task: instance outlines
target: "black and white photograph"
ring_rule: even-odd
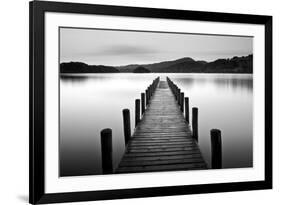
[[[187,7],[172,9],[157,7],[144,7],[63,2],[33,1],[29,5],[29,139],[29,202],[33,204],[139,198],[168,196],[240,191],[272,189],[272,16],[268,15],[237,12],[230,13],[223,9],[219,11],[206,9],[201,11]],[[196,200],[203,198],[201,194]]]
[[[178,171],[222,169],[240,169],[253,168],[253,58],[255,54],[253,48],[253,36],[246,36],[202,33],[188,33],[136,30],[117,30],[104,28],[60,27],[58,32],[59,38],[59,166],[58,172],[60,177],[110,174],[122,174],[171,171]]]

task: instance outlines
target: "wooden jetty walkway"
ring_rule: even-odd
[[[101,133],[102,155],[102,165],[104,174],[117,173],[132,173],[141,172],[164,171],[189,170],[208,169],[208,166],[201,154],[198,144],[198,108],[192,108],[192,131],[189,122],[189,98],[184,95],[177,86],[167,76],[167,81],[161,81],[158,76],[148,88],[145,93],[141,93],[141,100],[136,98],[135,105],[135,127],[134,132],[131,136],[130,112],[127,108],[123,110],[124,133],[126,149],[124,154],[117,168],[113,171],[112,158],[112,133],[111,129],[104,129]],[[221,135],[220,130],[215,129],[211,130],[212,148],[212,168],[221,168]]]
[[[155,171],[179,170],[202,169],[206,169],[207,167],[196,142],[192,137],[192,133],[189,126],[186,122],[178,104],[174,97],[172,92],[169,87],[167,81],[160,81],[146,109],[142,119],[137,126],[133,135],[127,146],[126,151],[116,171],[118,173],[144,172]]]

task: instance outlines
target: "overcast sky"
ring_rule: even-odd
[[[61,28],[60,31],[60,62],[79,61],[89,64],[98,65],[110,65],[114,66],[132,64],[142,64],[173,60],[184,57],[190,57],[196,60],[212,61],[221,58],[230,58],[234,56],[240,56],[252,54],[253,50],[253,37],[247,37],[223,36],[205,35],[183,34],[159,33],[146,32],[124,31],[101,30],[91,29],[83,29]]]

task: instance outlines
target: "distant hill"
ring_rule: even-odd
[[[78,62],[71,62],[67,63],[61,63],[60,66],[60,72],[63,73],[115,73],[120,72],[119,70],[114,67],[110,66],[98,65],[89,65],[84,63]]]
[[[135,64],[123,66],[115,67],[117,68],[121,71],[119,72],[133,72],[131,71],[135,69],[139,66],[142,66],[148,69],[152,72],[175,72],[173,71],[167,71],[169,67],[175,67],[183,63],[191,63],[195,61],[191,58],[185,57],[187,58],[183,58],[171,61],[165,61],[157,63],[149,64],[140,64],[142,65]],[[198,61],[199,64],[203,64],[207,62],[202,61]]]
[[[133,70],[133,73],[150,73],[151,71],[146,68],[142,66],[139,66]]]
[[[172,61],[166,61],[158,63],[150,64],[144,64],[140,65],[136,64],[129,65],[116,67],[122,72],[131,72],[139,66],[143,66],[148,69],[152,72],[163,73],[252,73],[253,69],[253,55],[247,55],[249,56],[238,57],[234,57],[230,59],[219,59],[215,61],[211,62],[201,61],[196,61],[191,58],[183,58]]]
[[[253,73],[253,55],[247,55],[249,56],[235,57],[228,59],[219,59],[212,62],[200,61],[196,61],[188,57],[175,60],[171,61],[165,61],[157,63],[149,64],[134,64],[123,66],[116,66],[118,67],[99,65],[88,65],[84,63],[78,62],[61,63],[60,68],[61,73],[114,73],[118,72],[131,73],[145,73],[149,72],[156,73]]]
[[[230,59],[219,59],[215,61],[209,63],[205,65],[204,70],[204,72],[208,72],[225,73],[253,73],[253,55],[247,55],[249,56],[238,57],[234,57]]]

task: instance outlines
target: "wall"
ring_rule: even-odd
[[[26,204],[28,199],[28,44],[28,1],[24,0],[1,1],[1,17],[0,48],[1,64],[0,87],[1,91],[0,112],[1,127],[0,132],[1,139],[0,144],[0,160],[1,164],[0,175],[0,204]],[[193,204],[240,204],[244,203],[261,204],[271,203],[276,204],[278,200],[281,200],[280,189],[280,153],[279,149],[280,141],[280,107],[281,101],[280,90],[280,62],[278,58],[281,52],[280,43],[281,29],[281,8],[278,1],[274,0],[261,1],[239,0],[232,1],[218,0],[198,0],[194,1],[180,0],[145,1],[141,0],[81,0],[80,2],[134,6],[151,7],[157,7],[174,9],[203,10],[224,12],[247,13],[273,15],[274,19],[274,106],[274,190],[228,193],[210,194],[152,198],[80,203],[81,204],[112,204],[116,205],[120,204],[124,205],[129,204]]]

